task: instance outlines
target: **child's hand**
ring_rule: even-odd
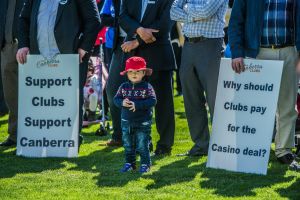
[[[123,107],[130,108],[131,106],[131,101],[130,100],[126,98],[126,99],[123,100],[122,105]]]
[[[129,110],[133,112],[135,112],[136,111],[135,104],[134,102],[130,101],[130,106]]]

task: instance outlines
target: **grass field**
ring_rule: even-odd
[[[94,132],[98,127],[94,126],[84,130],[85,142],[77,159],[30,159],[15,156],[15,148],[0,148],[0,200],[11,199],[90,199],[115,199],[119,200],[130,199],[142,200],[147,199],[260,199],[300,199],[300,173],[288,171],[286,167],[278,164],[272,154],[267,176],[251,175],[228,172],[221,170],[208,169],[205,167],[207,158],[193,158],[177,157],[176,154],[187,151],[192,145],[187,127],[181,96],[180,98],[175,98],[176,116],[176,132],[174,149],[171,156],[153,160],[154,164],[150,173],[142,175],[136,173],[120,174],[119,170],[123,163],[123,148],[109,148],[103,145],[109,137],[101,138],[94,136]],[[0,118],[0,142],[6,138],[7,122],[7,117]],[[153,125],[153,138],[157,142],[158,136]]]

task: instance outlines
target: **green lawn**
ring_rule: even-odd
[[[0,199],[90,199],[116,199],[120,200],[127,199],[136,199],[140,200],[147,199],[300,199],[300,173],[287,171],[287,167],[278,164],[272,154],[267,176],[241,174],[205,168],[207,157],[198,159],[192,158],[176,157],[176,154],[187,151],[192,145],[187,127],[183,106],[182,98],[175,98],[176,116],[176,133],[174,149],[171,156],[153,160],[154,164],[150,173],[143,175],[136,173],[120,174],[119,170],[123,163],[123,148],[109,148],[103,145],[109,137],[101,138],[94,136],[94,132],[98,127],[94,126],[84,130],[85,142],[81,149],[79,159],[29,159],[15,156],[15,148],[0,148]],[[7,117],[0,118],[0,142],[6,138],[7,122]],[[153,125],[153,138],[157,142],[158,136]]]

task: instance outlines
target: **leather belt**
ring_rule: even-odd
[[[295,45],[291,44],[282,44],[278,45],[274,45],[264,46],[263,45],[260,47],[265,48],[276,49],[280,49],[288,47],[292,47]]]
[[[203,37],[204,36],[191,38],[185,36],[185,41],[192,43],[196,43],[204,41],[208,39],[209,38]]]

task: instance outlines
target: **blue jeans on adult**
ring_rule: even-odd
[[[136,156],[137,152],[140,156],[141,160],[141,165],[145,165],[150,166],[151,164],[149,146],[151,131],[151,126],[152,122],[151,121],[147,121],[142,123],[129,123],[129,121],[124,120],[123,119],[121,123],[122,131],[122,137],[123,145],[125,149],[125,157],[126,163],[130,163],[134,165],[136,164]]]

